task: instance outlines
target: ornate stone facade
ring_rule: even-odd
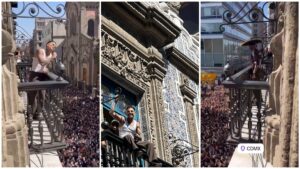
[[[24,106],[23,102],[20,97],[17,88],[19,79],[16,73],[16,63],[13,57],[16,49],[15,44],[13,37],[14,36],[13,31],[13,21],[12,17],[3,17],[2,24],[2,90],[2,154],[2,167],[24,167],[29,166],[29,158],[27,126],[25,124],[24,110]],[[2,11],[6,13],[11,13],[11,2],[2,2]]]
[[[299,130],[298,125],[299,121],[298,102],[298,61],[299,63],[298,54],[298,19],[299,15],[298,6],[298,2],[282,2],[280,3],[276,3],[277,8],[272,15],[279,18],[277,23],[273,24],[276,35],[272,38],[270,46],[274,55],[273,60],[274,60],[273,71],[270,77],[270,94],[269,98],[270,102],[269,116],[266,117],[266,128],[264,136],[265,156],[266,160],[271,163],[274,167],[298,167],[299,163],[298,158],[299,158],[298,137]]]
[[[98,86],[99,78],[99,46],[98,30],[99,24],[99,3],[95,2],[67,2],[65,6],[66,10],[67,21],[66,28],[67,36],[63,44],[63,62],[66,68],[66,75],[73,84],[84,83],[88,86]]]
[[[163,7],[168,6],[164,3],[114,3],[102,2],[101,19],[101,75],[137,96],[139,113],[144,139],[149,140],[155,144],[157,153],[160,158],[168,162],[172,163],[171,147],[172,140],[168,137],[171,135],[189,142],[197,146],[199,145],[199,125],[196,100],[198,96],[199,56],[198,47],[198,43],[183,27],[180,23],[175,22],[181,20],[175,12],[166,11]],[[186,167],[199,167],[199,154],[197,153],[185,158]]]

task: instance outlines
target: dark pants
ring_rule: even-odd
[[[261,109],[262,95],[261,90],[253,90],[253,93],[256,100],[256,105],[259,110]]]
[[[32,111],[35,116],[36,110],[37,112],[38,102],[39,102],[41,107],[45,106],[44,105],[45,99],[45,90],[41,90],[43,91],[29,91],[28,94],[28,104],[32,106]],[[29,78],[29,82],[44,81],[50,80],[49,76],[47,74],[43,73],[35,72],[31,71],[30,74]],[[36,98],[39,97],[39,99]]]
[[[140,148],[145,148],[147,153],[148,159],[148,160],[151,164],[154,160],[157,160],[157,156],[154,149],[154,144],[148,141],[141,141],[135,142],[133,137],[130,135],[126,135],[123,139],[134,149],[132,150],[136,150]]]

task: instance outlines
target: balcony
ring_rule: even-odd
[[[16,67],[17,73],[22,84],[24,82],[29,82],[29,73],[31,70],[31,65],[33,64],[26,62],[20,62],[22,63],[17,63]]]
[[[32,64],[26,63],[18,63],[16,67],[18,76],[19,76],[21,81],[18,85],[18,89],[21,95],[25,104],[25,119],[28,129],[28,145],[31,153],[40,153],[49,152],[65,148],[64,136],[63,132],[64,128],[63,119],[64,121],[64,114],[62,110],[63,103],[62,96],[60,91],[69,84],[67,81],[61,78],[58,78],[59,76],[51,72],[48,73],[50,80],[44,81],[29,82],[29,72]],[[37,106],[36,113],[33,113],[32,105],[28,105],[27,95],[31,92],[38,92]],[[42,93],[45,93],[45,100],[42,99]]]
[[[227,141],[230,143],[236,143],[234,144],[243,143],[262,143],[262,134],[264,123],[265,112],[266,94],[269,88],[269,85],[267,81],[258,81],[248,80],[248,73],[252,66],[250,65],[233,75],[228,78],[223,83],[224,87],[229,89],[229,103],[230,115],[229,120],[230,134]],[[259,92],[261,97],[255,97],[254,94],[258,95]],[[252,101],[257,100],[254,102]]]
[[[105,142],[105,146],[101,148],[101,166],[104,167],[148,167],[149,163],[147,162],[146,153],[145,149],[140,150],[144,153],[139,157],[136,157],[135,155],[127,144],[117,135],[113,133],[108,129],[106,129],[101,132],[101,142]],[[160,159],[158,159],[161,164],[162,162],[162,167],[174,167],[169,163]],[[102,123],[102,129],[103,127],[103,123]]]

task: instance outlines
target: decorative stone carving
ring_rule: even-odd
[[[6,62],[9,58],[13,56],[13,52],[14,52],[16,48],[13,42],[13,38],[9,32],[5,30],[2,30],[2,64],[6,63]]]
[[[144,59],[134,52],[128,47],[107,33],[103,29],[101,38],[102,42],[101,45],[101,49],[102,65],[114,72],[118,74],[144,91],[142,99],[146,99],[146,104],[144,105],[146,116],[142,117],[142,121],[143,125],[147,125],[148,131],[142,131],[147,132],[145,138],[149,138],[155,145],[159,157],[171,163],[171,159],[170,152],[168,142],[168,135],[165,127],[165,122],[161,120],[163,115],[164,105],[163,106],[162,85],[162,81],[165,71],[160,65],[160,64],[164,63],[160,59],[161,56],[156,56],[156,50],[148,48],[147,53],[150,61]],[[119,76],[114,79],[120,78]]]
[[[278,144],[279,140],[279,134],[280,120],[280,116],[278,115],[271,115],[273,116],[268,116],[265,118],[266,124],[265,133],[263,141],[264,145],[264,155],[267,162],[269,162],[273,163],[275,154],[275,148]]]
[[[299,113],[299,104],[298,106],[299,101],[299,97],[298,93],[299,89],[298,90],[299,78],[299,74],[298,70],[299,62],[299,48],[297,48],[296,57],[295,76],[294,94],[293,99],[293,108],[292,117],[291,135],[290,142],[289,161],[289,166],[292,167],[298,167],[299,165],[299,160],[298,162],[299,156]]]
[[[284,43],[283,40],[283,36],[282,38],[284,31],[283,29],[280,33],[275,35],[272,39],[270,45],[271,50],[274,56],[273,59],[273,70],[276,70],[282,62],[283,46],[282,44]]]
[[[178,15],[179,13],[179,11],[181,7],[181,2],[166,2],[171,9],[173,9],[173,11],[177,13]]]
[[[23,114],[17,112],[21,110],[18,103],[20,99],[18,94],[17,85],[17,76],[9,71],[4,65],[2,71],[3,73],[2,80],[3,90],[2,94],[4,95],[1,97],[6,99],[3,102],[3,115],[5,120],[4,127],[5,125],[6,144],[7,152],[8,156],[13,159],[13,163],[8,163],[7,166],[25,167],[28,163],[28,151],[27,128],[25,124],[25,118]]]
[[[14,60],[12,57],[15,50],[15,43],[13,39],[12,26],[12,17],[4,17],[4,19],[2,22],[3,27],[2,32],[2,78],[2,89],[1,87],[2,93],[2,154],[2,167],[24,167],[28,166],[29,162],[28,142],[27,135],[27,128],[25,124],[25,118],[23,113],[24,105],[18,93],[18,87],[17,89],[19,79],[15,73],[16,66]],[[11,2],[2,3],[2,12],[11,13]]]
[[[137,80],[141,78],[144,82],[148,82],[150,79],[147,66],[148,66],[148,62],[147,62],[120,42],[115,39],[104,32],[102,32],[102,38],[101,55],[103,59],[106,59],[114,64],[121,71],[119,71],[121,76],[125,77],[129,74],[136,76]]]
[[[269,103],[270,107],[275,114],[280,115],[280,97],[277,96],[280,96],[280,83],[281,79],[282,67],[283,66],[279,65],[278,69],[272,72],[270,76],[270,86],[269,99]]]
[[[284,36],[284,48],[282,65],[283,67],[281,80],[281,98],[280,102],[281,104],[280,111],[281,121],[279,139],[279,147],[278,156],[282,158],[278,163],[278,167],[283,167],[288,166],[289,156],[290,143],[292,116],[293,102],[294,104],[293,98],[294,86],[295,69],[296,53],[297,46],[298,40],[298,22],[294,22],[298,20],[298,3],[286,3],[285,8],[285,12],[284,31],[285,29]]]
[[[190,84],[189,80],[187,76],[183,74],[181,74],[182,83],[180,87],[180,88],[183,98],[185,106],[186,118],[187,116],[188,129],[190,137],[190,141],[192,145],[199,145],[198,135],[197,128],[197,120],[194,118],[197,117],[195,114],[193,107],[194,103],[194,99],[195,99],[197,95],[196,91],[193,91],[190,87],[189,88]],[[194,167],[199,167],[199,153],[195,153],[194,155],[193,153],[193,159]]]
[[[271,42],[271,49],[274,54],[274,67],[275,71],[271,74],[270,83],[271,83],[270,98],[274,100],[274,105],[270,108],[273,108],[277,115],[275,120],[267,121],[267,127],[264,142],[266,148],[265,158],[266,156],[267,161],[270,160],[271,164],[276,167],[298,167],[298,131],[299,133],[298,124],[298,118],[299,112],[295,113],[296,108],[298,111],[298,83],[297,78],[298,54],[297,50],[298,40],[298,2],[280,2],[278,6],[276,15],[281,17],[277,23],[277,35],[275,35]],[[272,143],[270,147],[268,147],[268,143]]]

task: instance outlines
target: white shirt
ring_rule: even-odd
[[[48,71],[47,65],[49,64],[42,65],[39,61],[36,55],[34,58],[33,56],[32,67],[32,71],[37,72],[44,73]],[[40,50],[42,51],[44,56],[48,59],[50,58],[48,57],[52,57],[52,54],[51,54],[47,56],[46,57],[46,53],[44,49]]]
[[[134,135],[136,134],[137,123],[134,119],[133,122],[133,126],[130,126],[130,123],[129,125],[126,119],[125,122],[119,129],[119,134],[120,138],[122,138],[126,136],[127,135],[131,135],[134,139]]]

